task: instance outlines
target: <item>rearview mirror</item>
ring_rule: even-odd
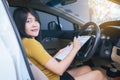
[[[62,0],[61,5],[65,5],[73,3],[77,1],[78,0]]]

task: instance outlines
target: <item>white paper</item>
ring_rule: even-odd
[[[72,49],[73,45],[71,42],[71,45],[66,48],[63,52],[60,53],[62,54],[57,55],[56,58],[60,60],[63,60],[69,53]],[[81,48],[90,38],[90,36],[78,36],[78,38],[76,39],[80,40],[81,44]]]

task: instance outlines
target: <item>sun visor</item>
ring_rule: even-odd
[[[120,5],[120,0],[108,0],[115,3],[119,5]]]
[[[63,5],[67,5],[75,2],[78,0],[48,0],[45,2],[43,1],[45,0],[41,0],[41,2],[44,2],[44,4],[49,6],[53,7],[59,4]]]

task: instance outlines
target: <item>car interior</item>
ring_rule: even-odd
[[[90,38],[80,50],[76,56],[74,60],[68,69],[81,66],[84,65],[88,65],[93,69],[98,69],[102,71],[109,79],[110,80],[114,80],[114,78],[119,77],[120,77],[120,20],[107,21],[100,24],[99,25],[93,21],[85,22],[74,17],[69,15],[70,14],[66,14],[60,10],[60,11],[55,8],[54,7],[59,4],[60,4],[63,6],[75,3],[78,0],[35,0],[6,0],[8,1],[9,9],[11,16],[12,16],[14,9],[16,9],[18,7],[29,7],[35,9],[39,15],[41,20],[42,25],[41,26],[41,30],[39,35],[36,39],[40,42],[41,42],[44,47],[50,54],[50,55],[54,56],[57,51],[72,42],[74,36],[84,36],[86,35],[91,36]],[[27,63],[29,63],[32,73],[33,76],[35,80],[48,80],[48,79],[34,64],[28,60],[27,59]],[[120,1],[118,0],[108,0],[111,2],[115,4],[120,5]],[[49,16],[47,20],[46,20],[45,16]],[[13,24],[15,24],[14,22],[13,20]],[[70,26],[69,27],[69,28],[66,27]]]
[[[45,74],[38,68],[37,69],[37,65],[36,67],[28,58],[28,61],[30,65],[31,70],[35,80],[49,80]]]

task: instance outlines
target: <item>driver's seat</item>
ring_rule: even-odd
[[[45,74],[38,68],[37,69],[37,65],[36,67],[30,60],[28,60],[30,65],[31,70],[34,77],[34,80],[49,80]]]

